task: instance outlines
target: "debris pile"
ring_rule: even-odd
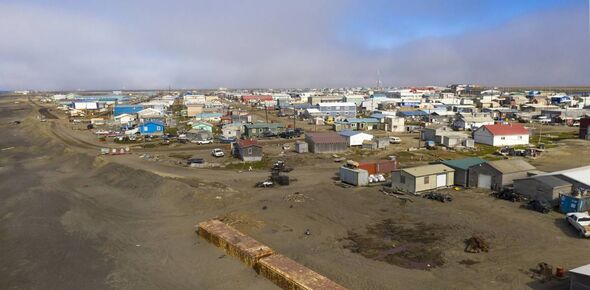
[[[428,193],[421,195],[425,198],[442,202],[442,203],[449,202],[453,201],[453,197],[451,195],[444,193],[432,192],[428,192]]]
[[[466,245],[465,252],[472,253],[488,252],[489,250],[489,246],[487,242],[482,238],[478,236],[472,236],[472,237],[468,239],[465,241]]]
[[[291,202],[300,203],[304,202],[308,200],[312,200],[311,198],[306,195],[299,192],[294,192],[296,193],[287,194],[284,199],[287,201]]]

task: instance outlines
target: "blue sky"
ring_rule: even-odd
[[[480,0],[410,0],[311,0],[289,1],[261,0],[242,1],[236,0],[159,1],[153,0],[53,1],[31,0],[0,0],[0,89],[83,89],[192,87],[203,88],[228,87],[293,87],[372,86],[379,70],[385,84],[395,86],[459,83],[477,83],[489,85],[588,85],[590,60],[587,48],[590,44],[587,1],[583,0]]]

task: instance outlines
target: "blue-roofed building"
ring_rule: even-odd
[[[373,135],[361,132],[347,130],[337,133],[341,136],[346,138],[349,147],[350,146],[362,146],[364,141],[371,141],[374,137]]]
[[[113,111],[113,115],[116,116],[124,114],[128,114],[133,115],[140,111],[144,109],[144,105],[116,105]]]
[[[139,125],[139,130],[141,135],[161,135],[163,134],[165,129],[165,125],[163,122],[155,121],[149,121],[143,123]]]
[[[428,112],[427,112],[420,110],[415,110],[411,111],[398,111],[397,115],[406,119],[406,120],[413,121],[422,121],[427,120],[429,115]]]

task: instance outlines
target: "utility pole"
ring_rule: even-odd
[[[265,115],[266,123],[268,123],[268,112],[266,104],[264,107],[265,111]]]

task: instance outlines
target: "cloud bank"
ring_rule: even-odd
[[[449,20],[461,16],[460,1],[449,1],[454,7],[427,6],[429,1],[422,1],[419,11],[403,6],[404,1],[365,1],[362,10],[359,1],[313,0],[295,1],[221,1],[175,1],[165,4],[161,1],[113,1],[81,2],[9,1],[0,6],[0,89],[131,89],[184,88],[249,87],[332,87],[374,85],[379,70],[383,84],[395,86],[460,83],[478,83],[490,85],[589,85],[590,75],[590,37],[587,9],[583,1],[573,1],[575,5],[556,6],[513,15],[508,20],[493,22],[489,16],[478,26],[475,20],[448,26],[451,33],[440,33],[434,28],[416,26],[425,16],[436,15],[435,26],[444,25],[445,15]],[[367,39],[367,35],[372,38],[404,39],[392,45],[374,46]],[[384,20],[370,21],[371,11],[380,11],[374,15]],[[413,32],[410,39],[404,31],[431,31],[427,33]],[[399,17],[406,11],[414,21]],[[387,18],[389,10],[398,17]]]

